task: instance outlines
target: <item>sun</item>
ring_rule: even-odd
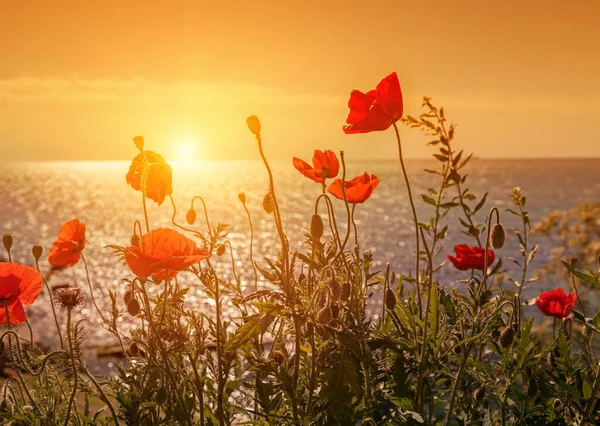
[[[199,144],[197,140],[187,139],[176,142],[176,150],[175,154],[178,161],[192,161],[197,159],[199,152]]]

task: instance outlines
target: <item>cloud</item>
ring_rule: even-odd
[[[292,93],[277,87],[263,87],[255,85],[224,83],[226,82],[210,83],[195,81],[186,81],[166,83],[140,78],[126,79],[89,79],[76,77],[68,78],[50,78],[19,77],[0,79],[0,101],[8,102],[39,103],[165,103],[171,102],[197,104],[228,105],[262,104],[267,105],[314,106],[337,106],[345,104],[345,98],[317,93]]]

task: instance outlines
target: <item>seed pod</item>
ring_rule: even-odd
[[[342,284],[342,288],[340,298],[343,302],[344,301],[348,300],[349,297],[351,292],[351,285],[349,282],[345,282]]]
[[[226,246],[224,244],[217,246],[217,254],[218,256],[222,256],[225,252],[226,250]]]
[[[246,203],[246,197],[245,193],[241,192],[239,194],[238,192],[238,197],[241,203],[244,204]]]
[[[131,342],[128,349],[129,349],[129,352],[130,356],[134,356],[135,357],[139,355],[139,347],[136,342]]]
[[[477,402],[481,402],[483,399],[485,395],[485,392],[483,388],[482,387],[478,387],[473,393],[473,399]]]
[[[515,332],[514,334],[514,329],[510,326],[508,326],[504,328],[504,329],[501,333],[499,338],[499,342],[501,347],[506,349],[507,348],[513,343]]]
[[[278,350],[273,350],[271,354],[270,353],[270,357],[275,363],[280,364],[282,364],[286,361],[286,357],[284,353],[282,351]]]
[[[330,307],[329,306],[325,306],[318,311],[317,316],[317,322],[322,325],[326,325],[330,323],[332,318],[332,312]]]
[[[141,136],[137,136],[133,138],[134,143],[137,149],[141,151],[144,149],[144,138]]]
[[[196,219],[196,213],[194,209],[189,209],[186,215],[186,219],[188,223],[188,224],[192,225],[195,223]]]
[[[13,239],[11,235],[9,234],[4,234],[2,240],[4,246],[7,251],[8,252],[9,252],[11,248],[13,243]]]
[[[339,300],[341,296],[342,290],[342,288],[338,281],[334,278],[328,285],[329,292],[331,300],[331,302],[335,302]]]
[[[311,236],[314,241],[319,241],[323,234],[324,230],[324,225],[322,220],[318,214],[314,214],[311,219],[310,226],[310,230]]]
[[[505,230],[502,224],[497,223],[492,226],[490,240],[492,247],[496,249],[501,249],[505,242]]]
[[[43,248],[39,245],[34,245],[32,248],[32,254],[36,260],[39,260],[41,257],[43,252]]]
[[[249,129],[254,135],[259,136],[261,132],[261,125],[260,121],[257,116],[253,115],[250,115],[246,120],[247,125]]]
[[[272,214],[275,210],[274,206],[274,202],[270,191],[265,196],[263,200],[263,208],[267,214]]]
[[[388,288],[385,295],[385,304],[387,309],[391,311],[393,311],[395,308],[397,301],[394,291],[390,288]]]
[[[168,395],[167,391],[164,386],[161,386],[157,391],[155,396],[155,400],[156,404],[160,406],[162,405],[167,401]]]
[[[141,239],[139,235],[135,234],[133,234],[130,241],[131,245],[135,247],[139,247],[140,245]]]
[[[140,310],[140,305],[136,298],[132,298],[127,305],[127,309],[129,314],[133,316],[137,316],[139,314]]]
[[[126,305],[128,305],[130,301],[131,301],[133,297],[133,293],[131,290],[127,290],[124,295],[124,301]]]

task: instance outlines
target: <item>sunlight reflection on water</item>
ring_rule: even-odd
[[[105,246],[110,244],[129,245],[134,220],[143,221],[140,193],[129,188],[124,179],[130,163],[125,162],[11,163],[0,167],[0,233],[12,233],[15,241],[13,252],[15,261],[32,264],[30,249],[34,243],[44,246],[43,269],[48,269],[46,256],[61,224],[75,216],[87,224],[87,245],[84,252],[89,264],[96,297],[101,309],[109,309],[109,288],[121,295],[126,291],[122,279],[130,276],[127,269]],[[262,200],[268,189],[268,179],[262,163],[255,161],[212,161],[214,162],[173,163],[173,184],[178,222],[183,223],[192,197],[199,194],[206,200],[211,224],[230,223],[229,236],[234,249],[236,269],[245,287],[254,282],[249,260],[249,226],[237,193],[244,192],[255,226],[255,259],[260,262],[264,256],[272,257],[279,245],[273,220],[262,210]],[[555,209],[571,207],[585,200],[594,201],[600,199],[600,185],[594,175],[600,161],[550,160],[476,160],[471,164],[469,178],[471,190],[479,195],[489,190],[488,206],[498,206],[501,211],[510,205],[512,188],[520,185],[527,195],[532,223]],[[411,253],[414,248],[412,224],[405,186],[396,161],[349,163],[349,178],[365,171],[377,174],[382,180],[370,200],[355,209],[362,249],[374,249],[375,270],[383,269],[389,261],[393,270],[406,273],[413,264]],[[292,247],[298,250],[306,250],[302,235],[308,225],[320,187],[302,176],[293,168],[290,161],[272,163],[285,228]],[[435,166],[431,161],[412,160],[408,164],[414,194],[420,194],[435,183],[435,177],[421,170]],[[193,289],[186,298],[195,309],[212,310],[215,302],[206,298],[199,284],[189,274],[181,273],[180,283]],[[168,198],[161,207],[149,200],[148,209],[151,227],[170,226],[172,208]],[[87,290],[83,267],[78,265],[54,275],[50,284],[78,284]],[[51,313],[44,293],[41,300],[27,310],[32,321],[50,324]],[[449,253],[452,246],[466,240],[454,226],[442,254]],[[225,256],[215,262],[220,274],[233,280],[230,261]],[[448,286],[454,279],[467,278],[446,267],[439,276],[442,285]],[[99,321],[88,300],[78,314],[94,325]],[[534,264],[538,266],[547,259],[550,241],[537,239],[541,246]],[[518,242],[509,236],[506,247],[499,254],[504,256],[517,254]],[[557,283],[538,282],[524,294],[526,298],[534,296],[543,288]],[[342,202],[336,202],[338,222],[342,231],[347,230]],[[110,335],[93,325],[89,333],[97,343]],[[432,213],[419,197],[417,201],[421,221]],[[120,321],[127,328],[136,323],[126,314]],[[518,225],[504,213],[501,218],[507,227]],[[52,326],[48,328],[41,340],[53,341]],[[197,203],[198,227],[204,227],[202,211]],[[233,315],[232,305],[226,304],[224,314]],[[376,313],[377,297],[370,302],[370,309]],[[483,222],[483,211],[477,218]]]

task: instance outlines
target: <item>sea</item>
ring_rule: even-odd
[[[33,265],[31,246],[39,243],[44,249],[40,267],[45,274],[50,270],[46,255],[62,223],[75,217],[87,225],[87,244],[84,250],[97,303],[103,311],[108,311],[110,305],[109,290],[118,294],[121,309],[126,310],[121,298],[127,287],[124,280],[133,276],[107,245],[129,246],[135,220],[144,221],[141,194],[128,186],[125,178],[130,162],[34,162],[28,163],[5,163],[0,165],[0,234],[10,233],[14,240],[12,252],[13,261]],[[248,292],[254,287],[250,260],[250,227],[238,194],[243,192],[254,224],[254,259],[260,264],[265,264],[264,258],[274,258],[280,245],[273,218],[262,209],[263,199],[268,190],[268,175],[261,161],[234,160],[171,163],[173,170],[173,197],[177,208],[176,221],[183,224],[193,196],[200,196],[205,200],[211,224],[227,223],[237,273]],[[555,210],[570,209],[580,203],[600,201],[599,159],[473,159],[465,169],[468,174],[465,186],[479,196],[489,192],[486,205],[476,216],[477,222],[483,222],[490,208],[496,205],[506,228],[520,227],[519,221],[504,210],[512,207],[512,188],[521,187],[526,197],[530,220],[533,224]],[[358,161],[347,165],[347,179],[366,172],[377,175],[381,181],[369,200],[356,206],[355,215],[361,250],[372,250],[374,257],[374,270],[383,270],[387,264],[399,274],[407,274],[414,266],[414,228],[406,187],[397,161]],[[321,187],[295,171],[291,161],[275,161],[271,163],[285,231],[293,250],[308,250],[304,235],[314,210],[315,199],[321,194]],[[89,294],[76,316],[85,320],[88,345],[96,347],[114,344],[114,338],[100,326],[98,316],[92,307],[82,262],[71,268],[52,274],[49,285],[79,285]],[[428,221],[434,210],[420,198],[427,188],[439,186],[439,178],[423,170],[437,167],[435,160],[407,160],[407,169],[420,221]],[[46,290],[27,311],[38,341],[49,346],[56,346],[57,336]],[[186,300],[190,308],[210,313],[215,306],[190,274],[182,273],[179,281],[190,288]],[[446,254],[452,254],[454,245],[474,242],[460,232],[458,207],[443,221],[449,224],[449,233],[439,257],[440,263]],[[151,228],[172,226],[173,207],[168,197],[161,206],[148,199],[148,215]],[[547,237],[531,236],[531,244],[540,244],[531,268],[531,276],[549,260],[550,251],[557,242]],[[455,271],[448,262],[436,277],[442,287],[461,287],[459,280],[469,278],[468,274]],[[525,300],[558,285],[568,289],[568,284],[543,276],[524,290]],[[506,245],[496,253],[497,258],[519,257],[517,238],[509,232]],[[225,256],[215,261],[219,275],[233,280],[231,259]],[[345,209],[342,202],[334,199],[338,224],[344,236],[347,229]],[[126,336],[128,328],[139,326],[139,320],[126,313],[118,320]],[[381,301],[378,289],[374,289],[374,296],[369,308],[376,318]],[[197,218],[196,229],[205,230],[201,203],[196,202]],[[504,261],[507,274],[519,279],[517,268],[511,261]],[[538,315],[536,306],[525,307],[524,315]],[[227,303],[223,315],[236,315],[231,303]],[[58,318],[64,323],[64,313],[57,307]],[[0,258],[6,260],[6,254],[0,249]],[[322,218],[327,216],[321,204]]]

